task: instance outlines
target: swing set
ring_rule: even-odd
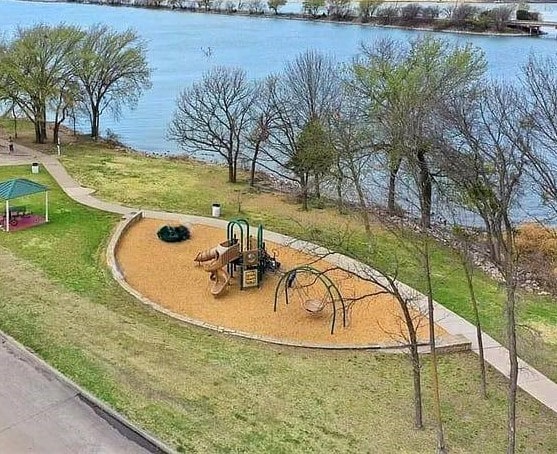
[[[283,275],[276,286],[274,300],[274,312],[277,312],[279,302],[281,294],[284,294],[286,304],[288,305],[292,299],[297,299],[300,303],[302,308],[312,316],[316,316],[324,314],[327,307],[332,307],[331,329],[329,333],[334,334],[335,325],[337,316],[337,310],[341,309],[343,327],[347,327],[347,315],[348,307],[339,289],[331,279],[322,271],[307,265],[303,265],[290,270]]]

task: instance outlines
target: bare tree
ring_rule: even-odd
[[[334,181],[339,205],[342,209],[346,189],[354,189],[359,208],[361,212],[365,230],[368,234],[371,230],[368,196],[368,183],[371,179],[372,166],[377,160],[379,152],[375,152],[375,145],[372,141],[373,135],[370,131],[370,126],[362,112],[357,99],[350,96],[345,96],[337,112],[329,118],[329,123],[331,142],[335,150],[335,165],[331,175]]]
[[[245,72],[236,68],[216,67],[204,74],[201,81],[182,91],[177,100],[177,108],[169,126],[169,137],[179,143],[182,148],[190,153],[203,153],[216,154],[224,158],[228,166],[228,174],[229,182],[235,183],[237,179],[237,167],[240,154],[249,134],[252,117],[251,112],[254,104],[255,94],[254,84],[247,80]]]
[[[510,368],[509,387],[508,392],[507,453],[514,453],[516,444],[516,403],[518,368],[516,321],[517,256],[515,246],[515,227],[511,211],[517,204],[524,177],[526,161],[522,149],[527,148],[531,142],[531,131],[522,114],[520,95],[511,87],[491,82],[489,87],[485,87],[474,97],[454,101],[449,112],[452,128],[452,150],[447,152],[446,167],[452,180],[463,193],[469,206],[479,214],[485,225],[491,258],[503,278],[506,290],[505,310]]]
[[[250,179],[250,186],[255,186],[255,177],[257,164],[262,148],[268,140],[270,135],[270,130],[273,126],[274,121],[277,119],[276,105],[272,102],[272,96],[276,82],[276,77],[272,76],[257,84],[253,107],[251,112],[252,118],[251,124],[252,128],[248,136],[246,146],[251,152]]]
[[[332,18],[336,20],[343,20],[351,16],[352,14],[351,0],[326,0],[326,4],[328,15]]]
[[[151,72],[147,60],[147,51],[145,42],[131,29],[121,32],[115,30],[105,25],[94,25],[87,32],[74,53],[72,65],[72,72],[79,81],[80,89],[83,94],[83,106],[89,117],[91,128],[91,137],[98,138],[100,133],[100,118],[105,111],[110,110],[116,117],[120,114],[122,107],[127,106],[133,108],[137,103],[143,91],[151,87],[150,76]]]
[[[553,218],[557,215],[557,57],[543,57],[531,55],[528,62],[523,68],[522,83],[526,90],[528,102],[523,108],[524,123],[519,127],[531,127],[536,133],[531,147],[522,147],[530,167],[530,172],[533,177],[533,186],[537,191],[541,200],[549,210]]]
[[[455,232],[456,236],[461,240],[461,249],[458,251],[466,278],[467,285],[474,316],[474,323],[476,330],[476,337],[478,344],[478,351],[480,375],[480,394],[485,400],[487,397],[487,384],[482,331],[482,326],[479,311],[479,305],[476,296],[474,281],[474,264],[471,249],[471,244],[472,240],[469,233],[462,228],[456,227]]]
[[[322,270],[322,274],[329,274],[341,270],[351,276],[373,284],[378,290],[363,294],[351,295],[343,295],[347,306],[352,306],[362,300],[383,294],[391,295],[396,301],[401,311],[405,329],[397,333],[388,333],[402,339],[404,343],[403,347],[407,348],[412,369],[413,387],[414,428],[423,429],[423,411],[421,377],[421,360],[419,347],[425,344],[419,340],[418,330],[423,320],[423,316],[417,303],[418,293],[410,292],[397,280],[399,265],[396,256],[383,257],[385,263],[392,263],[390,271],[375,269],[367,265],[379,257],[363,257],[359,254],[359,262],[349,262],[343,267],[333,265],[327,260],[329,256],[334,254],[332,250],[342,250],[351,256],[350,243],[351,233],[349,229],[342,231],[334,238],[329,238],[326,245],[322,237],[313,239],[311,233],[312,229],[305,226],[308,236],[312,240],[319,241],[320,247],[307,247],[305,251],[315,258],[311,264],[327,261],[327,266]],[[395,232],[400,240],[407,242],[406,230],[395,227]]]
[[[313,148],[308,141],[308,133],[312,132],[324,147],[327,142],[316,136],[322,136],[319,131],[325,133],[324,127],[329,116],[334,112],[341,96],[337,67],[331,59],[315,51],[306,51],[287,64],[285,70],[278,76],[270,94],[270,100],[275,114],[269,133],[269,138],[264,151],[265,157],[260,163],[266,169],[294,182],[300,186],[303,206],[307,207],[310,177],[319,176],[327,166],[330,156],[328,152],[322,155],[313,152]],[[304,130],[306,137],[302,137]]]

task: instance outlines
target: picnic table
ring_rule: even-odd
[[[15,226],[18,222],[20,218],[29,216],[31,213],[28,211],[26,206],[9,206],[9,213],[10,225]],[[5,215],[7,214],[3,210],[0,215],[0,223],[5,224]]]

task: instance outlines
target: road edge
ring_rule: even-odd
[[[76,397],[90,407],[97,415],[103,419],[123,436],[132,441],[153,454],[176,454],[176,451],[132,423],[122,415],[84,389],[72,380],[64,375],[11,336],[0,330],[0,340],[8,344],[8,347],[15,351],[35,367],[50,377],[57,380],[74,392]]]

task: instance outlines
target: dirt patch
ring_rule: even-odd
[[[199,251],[210,249],[226,239],[226,232],[222,229],[199,225],[192,226],[192,239],[179,243],[164,243],[157,238],[156,232],[163,225],[163,221],[145,219],[132,226],[122,237],[117,253],[117,259],[128,283],[142,294],[154,302],[176,313],[230,329],[294,341],[342,344],[390,344],[402,341],[401,333],[405,332],[400,310],[395,300],[387,295],[368,297],[355,303],[351,311],[350,322],[347,328],[343,328],[340,316],[337,322],[334,335],[330,334],[332,308],[330,304],[318,315],[311,315],[302,306],[303,301],[322,298],[325,292],[324,287],[317,285],[304,291],[295,289],[290,292],[290,304],[286,306],[283,294],[280,298],[278,312],[273,311],[275,289],[282,274],[266,274],[260,288],[240,290],[236,277],[232,280],[225,293],[218,297],[213,297],[210,291],[213,285],[208,272],[193,262]],[[378,290],[372,285],[336,269],[330,276],[346,298],[373,293]],[[313,257],[288,247],[267,242],[267,251],[275,253],[283,271],[314,261]],[[427,323],[424,318],[419,331],[422,339],[427,337]],[[330,264],[323,262],[314,266],[325,270]],[[439,326],[438,335],[446,334]]]

